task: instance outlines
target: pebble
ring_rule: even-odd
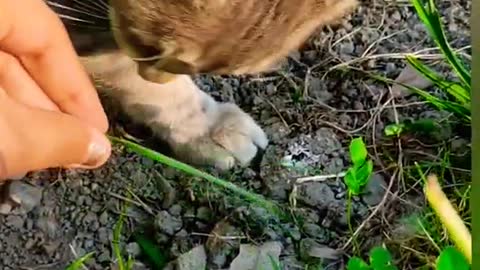
[[[24,211],[28,213],[35,207],[40,204],[42,197],[42,193],[43,189],[39,187],[23,182],[19,180],[20,181],[13,181],[8,184],[8,195],[10,199],[17,203],[21,205],[21,207]]]
[[[371,206],[375,206],[380,203],[384,196],[386,192],[385,188],[386,190],[387,185],[385,181],[383,176],[379,174],[373,174],[369,182],[367,184],[365,188],[365,193],[362,197],[363,201],[368,205]]]
[[[181,229],[183,225],[182,219],[173,216],[166,211],[162,211],[156,216],[155,220],[157,228],[161,231],[169,235],[173,235]]]
[[[134,242],[130,242],[132,243],[128,243],[126,247],[126,252],[134,258],[138,257],[141,253],[141,248],[138,243]]]
[[[327,208],[330,203],[335,200],[334,194],[330,187],[326,184],[321,182],[315,182],[311,183],[305,183],[300,186],[299,191],[298,197],[297,199],[308,205],[316,208],[321,209]]]

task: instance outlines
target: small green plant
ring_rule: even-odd
[[[368,152],[362,138],[355,138],[350,142],[349,150],[350,158],[352,162],[352,166],[347,170],[345,177],[345,183],[348,189],[348,193],[351,195],[359,195],[362,191],[365,185],[367,184],[373,170],[373,162],[367,159]]]
[[[394,265],[391,253],[384,247],[376,247],[371,249],[369,253],[369,260],[370,264],[369,264],[359,257],[351,257],[347,264],[347,270],[397,270],[398,268]]]
[[[345,183],[347,187],[347,223],[350,231],[353,235],[353,229],[351,223],[351,204],[352,196],[360,195],[364,187],[368,182],[373,171],[373,162],[367,159],[368,155],[368,151],[362,138],[359,137],[352,140],[350,144],[349,149],[350,158],[352,162],[352,166],[348,169],[344,178]],[[355,248],[358,250],[357,246],[355,241],[353,241]]]
[[[397,270],[398,268],[394,263],[391,253],[384,247],[375,247],[370,250],[369,255],[369,263],[365,262],[362,258],[355,256],[350,258],[347,264],[347,270]],[[469,270],[470,266],[464,256],[454,247],[450,246],[444,248],[436,260],[435,270]]]
[[[398,137],[403,134],[409,132],[416,133],[420,133],[424,135],[429,135],[436,131],[440,129],[440,124],[431,119],[421,119],[414,121],[405,121],[401,123],[387,125],[384,130],[384,134],[389,137]]]

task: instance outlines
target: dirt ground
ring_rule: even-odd
[[[271,142],[258,165],[237,170],[221,177],[282,204],[284,208],[295,213],[296,221],[284,222],[259,207],[222,192],[202,180],[188,176],[117,147],[111,160],[100,169],[92,171],[63,171],[53,170],[34,173],[10,186],[22,199],[22,205],[0,217],[0,269],[64,269],[71,260],[91,251],[96,252],[88,264],[88,269],[109,269],[116,262],[112,252],[112,232],[124,202],[130,201],[125,235],[140,228],[145,228],[168,259],[173,260],[202,243],[206,246],[209,269],[228,269],[230,262],[237,256],[240,243],[259,244],[273,240],[281,247],[280,260],[285,269],[305,269],[321,259],[324,269],[344,269],[347,255],[334,251],[346,246],[346,252],[351,252],[352,244],[347,224],[346,188],[339,174],[349,167],[348,144],[353,137],[362,136],[367,143],[370,156],[375,161],[375,173],[365,195],[352,200],[352,221],[354,230],[363,223],[357,239],[363,251],[400,235],[400,220],[421,208],[425,201],[418,190],[402,188],[402,181],[398,176],[399,154],[402,149],[402,164],[411,164],[410,158],[435,161],[439,142],[449,142],[457,156],[458,171],[469,171],[470,158],[459,153],[468,152],[469,131],[459,130],[452,124],[429,136],[407,136],[401,140],[403,148],[399,149],[399,141],[385,137],[384,128],[393,122],[426,118],[442,121],[448,116],[421,102],[419,98],[368,78],[360,70],[369,71],[395,79],[405,67],[402,54],[416,52],[425,59],[438,59],[438,51],[431,49],[433,44],[408,1],[374,1],[363,1],[357,12],[339,25],[325,29],[310,41],[302,51],[293,53],[282,71],[251,77],[219,77],[203,76],[196,79],[200,87],[219,100],[234,101],[254,117],[266,131]],[[464,48],[463,52],[470,54],[470,31],[468,22],[472,1],[462,0],[437,1],[445,20],[446,30],[453,48]],[[128,236],[122,240],[128,253],[138,258],[137,269],[146,269],[137,244]],[[316,176],[315,181],[297,182],[298,178]],[[127,187],[135,196],[127,200]],[[411,269],[419,261],[412,257]]]

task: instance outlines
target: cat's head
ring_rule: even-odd
[[[251,74],[269,70],[292,50],[298,47],[319,27],[339,18],[353,10],[357,4],[357,0],[111,0],[110,19],[115,38],[119,46],[139,64],[139,74],[147,80],[160,82],[165,81],[174,74],[196,74],[200,73],[221,74]]]

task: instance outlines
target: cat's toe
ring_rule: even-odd
[[[257,125],[253,119],[234,104],[226,103],[219,105],[220,116],[211,130],[211,136],[212,140],[221,146],[230,153],[240,165],[247,166],[255,157],[258,154],[259,150],[264,150],[268,144],[268,139],[265,133],[260,126]]]

